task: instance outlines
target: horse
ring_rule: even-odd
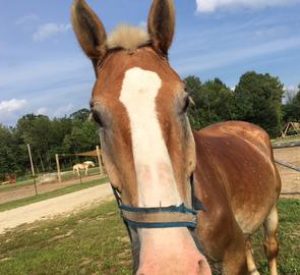
[[[197,132],[191,130],[187,115],[190,98],[180,77],[171,67],[168,58],[168,52],[172,42],[175,29],[175,8],[172,0],[153,0],[149,14],[147,31],[139,28],[123,25],[108,35],[101,21],[85,0],[75,0],[72,6],[72,25],[81,47],[92,63],[96,78],[90,102],[91,113],[99,129],[104,162],[114,193],[131,241],[133,260],[133,272],[140,275],[191,274],[212,275],[211,264],[221,263],[223,274],[258,274],[252,254],[251,236],[260,226],[264,226],[265,237],[264,246],[272,275],[277,274],[276,260],[279,246],[276,235],[278,224],[276,203],[279,197],[281,186],[279,175],[274,162],[270,141],[266,132],[257,126],[244,122],[235,121],[216,124]]]
[[[88,165],[90,167],[95,167],[95,163],[92,161],[85,161],[84,164]]]
[[[77,164],[73,166],[73,174],[77,173],[78,176],[80,176],[80,170],[84,170],[85,171],[85,175],[89,174],[88,173],[88,170],[91,165],[91,167],[95,167],[95,166],[94,162],[90,161],[86,161],[83,163]]]
[[[5,174],[5,182],[1,184],[7,184],[5,183],[12,184],[16,184],[17,177],[16,174]]]

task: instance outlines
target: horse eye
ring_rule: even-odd
[[[184,113],[186,113],[190,104],[190,97],[188,96],[187,95],[184,99],[184,101],[182,111]]]
[[[103,123],[99,114],[100,113],[98,113],[94,111],[92,111],[92,116],[93,120],[97,123],[99,127],[103,127]]]

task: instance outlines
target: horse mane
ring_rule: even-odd
[[[107,43],[107,48],[110,49],[121,48],[129,51],[137,49],[137,48],[146,44],[150,42],[150,37],[148,33],[144,29],[140,27],[136,27],[128,25],[119,25],[109,36],[106,43]]]

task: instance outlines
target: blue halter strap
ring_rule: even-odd
[[[165,228],[182,227],[186,227],[191,229],[195,229],[197,225],[197,215],[200,210],[205,210],[205,208],[201,205],[197,207],[197,210],[186,207],[184,204],[177,206],[159,207],[145,208],[128,206],[123,204],[119,193],[113,186],[112,188],[120,209],[121,215],[124,221],[129,227],[136,228]]]
[[[154,208],[142,208],[132,207],[124,205],[120,205],[121,215],[124,220],[129,226],[137,228],[161,228],[182,227],[186,227],[194,229],[197,225],[197,211],[186,207],[184,204],[177,206],[162,207]]]

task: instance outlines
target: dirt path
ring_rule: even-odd
[[[300,173],[296,171],[290,169],[279,165],[277,165],[281,177],[282,183],[282,188],[281,197],[288,198],[300,198]],[[298,167],[300,167],[300,147],[293,147],[295,148],[290,148],[278,149],[274,150],[274,153],[275,159],[282,161],[288,162]]]
[[[72,212],[85,208],[89,207],[93,204],[108,200],[113,198],[112,190],[109,184],[101,185],[83,190],[69,194],[39,202],[7,211],[0,212],[0,234],[4,233],[6,229],[11,229],[25,223],[31,223],[38,220],[51,218],[55,216]]]

